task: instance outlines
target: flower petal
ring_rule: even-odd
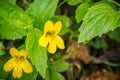
[[[21,50],[19,53],[19,55],[24,57],[25,59],[27,56],[27,52],[25,50]]]
[[[12,74],[15,79],[16,77],[19,78],[22,76],[22,68],[21,64],[17,64],[14,68],[13,70],[13,74]]]
[[[54,29],[56,35],[57,34],[60,32],[60,31],[62,27],[62,25],[61,21],[57,21],[59,22],[56,22],[53,29]]]
[[[53,30],[53,22],[49,20],[45,23],[44,32],[44,34],[48,32],[49,31]]]
[[[48,48],[48,52],[51,52],[49,53],[54,54],[56,51],[57,47],[54,39],[50,41]]]
[[[57,36],[56,35],[55,40],[56,44],[59,49],[64,49],[65,47],[64,42],[61,37]]]
[[[26,60],[22,63],[22,67],[24,71],[24,72],[29,73],[31,73],[33,70],[32,65]]]
[[[39,45],[45,47],[47,47],[49,40],[50,39],[46,36],[45,35],[41,36],[41,38],[39,40]]]
[[[12,59],[8,60],[5,64],[3,68],[6,72],[8,72],[12,70],[15,66],[15,59],[13,57]]]
[[[11,53],[9,54],[13,57],[15,57],[15,55],[18,55],[18,50],[14,47],[12,48],[11,48],[9,52]]]

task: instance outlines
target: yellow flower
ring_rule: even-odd
[[[4,67],[3,67],[6,72],[8,72],[12,70],[13,68],[13,73],[12,74],[15,79],[16,77],[19,78],[22,76],[22,70],[27,73],[31,73],[33,70],[32,65],[28,62],[26,58],[27,58],[27,52],[25,50],[21,50],[19,53],[18,50],[14,47],[10,49],[10,54],[13,58],[9,60],[5,63]]]
[[[52,21],[48,20],[45,25],[44,28],[44,33],[39,40],[39,45],[45,47],[47,47],[48,44],[48,52],[52,54],[56,52],[57,47],[60,49],[64,49],[65,48],[64,43],[62,39],[62,38],[57,35],[60,31],[62,27],[62,23],[59,21],[54,24],[53,23]]]

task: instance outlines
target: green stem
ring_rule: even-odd
[[[106,61],[105,64],[112,66],[120,66],[120,63],[113,63]]]
[[[64,0],[58,5],[57,9],[58,8],[68,0]]]

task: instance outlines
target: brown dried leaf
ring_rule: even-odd
[[[78,59],[86,64],[88,64],[92,59],[93,58],[89,55],[88,50],[86,46],[87,45],[80,43],[82,44],[78,44],[77,42],[70,40],[70,43],[68,48],[66,52],[71,55],[67,58],[72,59]]]

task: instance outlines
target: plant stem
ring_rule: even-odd
[[[68,0],[64,0],[58,5],[57,9],[58,8]]]

